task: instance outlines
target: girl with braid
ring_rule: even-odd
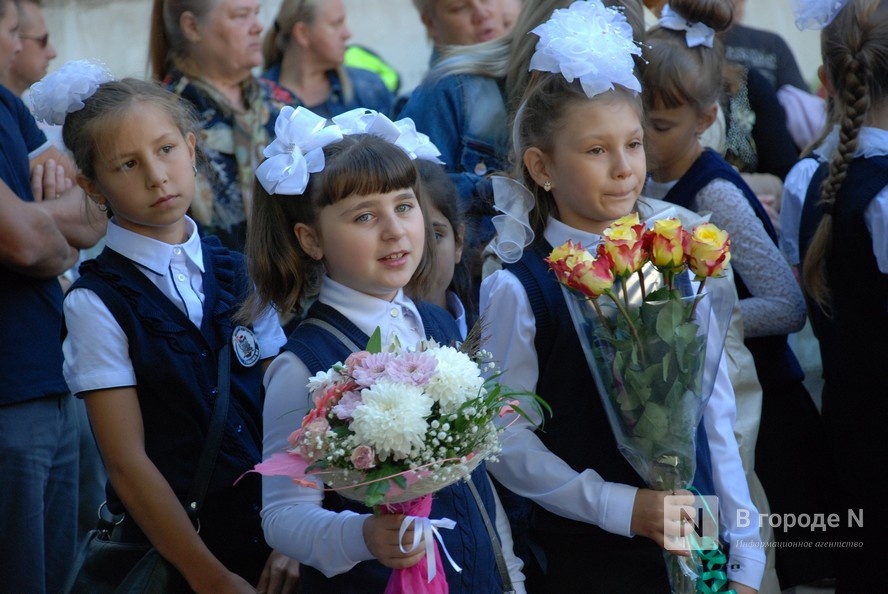
[[[840,515],[839,537],[827,540],[862,543],[854,549],[837,549],[837,593],[866,591],[885,584],[881,540],[888,528],[882,504],[888,483],[882,462],[888,454],[883,422],[888,416],[883,370],[888,356],[883,338],[888,334],[888,0],[851,0],[836,4],[841,7],[821,33],[822,63],[819,75],[825,87],[831,92],[837,114],[838,141],[827,162],[822,164],[812,178],[803,209],[799,243],[802,265],[802,281],[820,343],[824,374],[823,411],[839,481]]]

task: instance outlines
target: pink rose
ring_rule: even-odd
[[[372,468],[375,466],[374,458],[375,456],[373,449],[369,446],[365,445],[358,445],[352,452],[351,457],[351,461],[355,468],[359,470],[364,470]]]

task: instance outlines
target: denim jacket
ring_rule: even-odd
[[[457,187],[462,204],[471,221],[479,224],[480,241],[485,242],[493,236],[493,229],[490,219],[494,212],[490,181],[487,174],[505,170],[508,164],[509,134],[504,95],[500,80],[480,75],[458,74],[435,79],[427,79],[415,89],[398,117],[411,117],[419,131],[427,134],[440,151],[448,172]]]

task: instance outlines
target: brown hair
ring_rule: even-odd
[[[107,139],[107,124],[119,118],[133,116],[140,103],[150,103],[166,113],[185,137],[190,132],[199,138],[199,125],[191,104],[163,88],[159,84],[132,78],[103,83],[94,94],[85,100],[83,108],[67,114],[62,130],[63,143],[71,152],[75,163],[80,173],[91,180],[95,180],[95,163],[103,147],[102,141]]]
[[[301,22],[312,27],[319,11],[319,4],[324,0],[282,0],[278,13],[263,40],[262,47],[264,66],[267,69],[282,62],[284,53],[291,41],[291,31],[296,24]],[[343,64],[335,69],[342,85],[342,90],[346,103],[354,98],[354,89]]]
[[[216,8],[216,0],[154,0],[152,8],[148,55],[150,75],[157,80],[164,81],[172,65],[191,77],[196,74],[195,68],[191,63],[189,47],[190,42],[186,38],[180,24],[183,13],[191,12],[197,20],[204,20]]]
[[[646,110],[661,106],[668,109],[689,105],[701,112],[720,99],[723,86],[723,46],[717,37],[713,49],[705,46],[688,47],[684,31],[677,31],[657,26],[648,31],[643,50],[643,60],[640,67],[644,106]],[[731,24],[733,16],[732,0],[672,0],[670,4],[674,12],[691,22],[701,22],[717,32],[726,30]]]
[[[469,243],[465,237],[474,231],[469,228],[465,209],[461,202],[457,187],[446,171],[445,166],[428,160],[418,159],[414,162],[418,172],[423,199],[429,207],[434,207],[446,218],[453,230],[454,239],[463,244],[463,255],[460,261],[455,265],[453,277],[449,288],[457,295],[465,308],[468,326],[471,327],[474,304],[471,269],[469,263],[475,255],[469,253]]]
[[[828,175],[821,188],[821,197],[824,207],[823,216],[804,258],[802,269],[802,280],[805,290],[824,311],[829,311],[829,289],[826,277],[826,260],[830,252],[833,238],[833,208],[858,145],[860,129],[870,108],[885,101],[888,88],[888,0],[850,0],[821,34],[822,59],[830,82],[834,90],[834,115],[839,126],[839,144],[830,161]]]
[[[523,162],[523,155],[530,147],[535,147],[545,153],[550,153],[553,147],[555,136],[564,129],[564,119],[569,107],[580,102],[590,102],[625,101],[634,106],[641,119],[642,112],[640,99],[633,92],[619,85],[612,90],[589,99],[578,80],[569,83],[561,74],[535,71],[516,115],[513,130],[513,149],[516,161],[513,176],[534,194],[535,205],[530,214],[530,223],[535,235],[541,238],[549,217],[557,217],[557,207],[551,193],[538,186]]]
[[[301,247],[294,233],[297,222],[316,228],[319,212],[325,207],[351,196],[385,193],[410,187],[416,195],[425,221],[426,230],[423,256],[411,282],[419,296],[424,296],[434,269],[434,241],[414,164],[402,149],[385,140],[368,134],[353,134],[324,148],[325,165],[323,170],[311,175],[305,191],[300,195],[269,195],[259,183],[255,183],[251,216],[247,231],[245,250],[249,271],[256,289],[245,302],[239,316],[244,321],[252,320],[272,303],[282,314],[300,313],[307,299],[317,294],[324,270],[323,264],[312,259]]]

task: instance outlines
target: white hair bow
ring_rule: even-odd
[[[85,101],[95,93],[101,84],[114,80],[109,70],[103,65],[86,60],[78,60],[68,62],[33,85],[29,97],[34,115],[37,120],[54,125],[62,125],[68,113],[83,109]]]
[[[664,28],[677,31],[685,31],[686,43],[689,48],[703,45],[709,48],[713,48],[715,39],[715,30],[701,22],[693,22],[689,21],[671,9],[670,4],[665,4],[662,9],[659,25]]]
[[[616,9],[606,7],[598,0],[583,0],[574,2],[567,8],[555,10],[548,21],[530,31],[540,37],[528,69],[562,74],[569,83],[578,78],[586,95],[590,98],[614,88],[615,83],[637,92],[641,92],[640,84],[634,74],[635,65],[632,56],[641,54],[641,49],[633,39],[632,29],[623,13]]]
[[[799,30],[818,30],[827,27],[846,4],[849,0],[792,0],[792,7],[795,18],[795,24]]]
[[[513,263],[520,260],[524,248],[532,242],[535,236],[529,223],[529,213],[535,205],[534,197],[524,185],[512,178],[503,176],[493,176],[491,180],[496,210],[502,213],[493,217],[492,222],[496,230],[496,234],[493,244],[493,249],[501,260],[506,263]]]
[[[256,170],[256,177],[265,190],[270,194],[289,195],[298,195],[303,193],[307,185],[310,173],[315,173],[323,170],[325,163],[323,148],[327,145],[342,139],[343,133],[337,125],[326,126],[326,119],[302,107],[294,108],[286,106],[281,111],[275,123],[275,140],[263,150],[266,160],[261,163]]]
[[[411,159],[419,158],[443,164],[437,157],[441,154],[437,148],[430,140],[428,136],[417,131],[414,123],[409,117],[393,122],[386,116],[374,110],[363,108],[356,108],[332,118],[333,122],[339,126],[345,135],[362,133],[377,136],[396,145],[407,153]]]

